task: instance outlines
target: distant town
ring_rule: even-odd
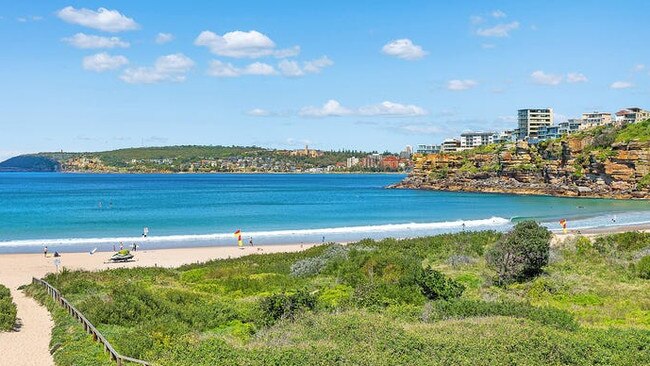
[[[517,115],[517,128],[500,132],[488,131],[473,131],[461,133],[460,138],[446,139],[439,144],[418,144],[416,152],[422,154],[429,154],[461,151],[495,143],[503,143],[521,141],[526,141],[530,144],[536,144],[543,141],[554,139],[598,126],[615,125],[621,126],[642,121],[650,118],[650,111],[635,107],[618,110],[615,114],[596,111],[583,113],[580,118],[572,118],[554,125],[554,114],[552,108],[529,109],[519,109]]]

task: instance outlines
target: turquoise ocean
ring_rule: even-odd
[[[112,250],[113,245],[123,241],[127,246],[136,241],[143,249],[187,246],[236,245],[234,231],[241,230],[246,244],[252,237],[255,245],[279,243],[304,243],[357,240],[362,238],[409,237],[467,230],[508,230],[516,221],[530,218],[544,223],[553,230],[560,230],[558,220],[566,217],[570,229],[639,224],[650,222],[650,202],[465,193],[384,189],[388,185],[399,181],[405,176],[392,174],[179,174],[129,174],[0,173],[0,252],[38,252],[45,244],[52,251]],[[149,230],[146,239],[142,236],[145,226]]]

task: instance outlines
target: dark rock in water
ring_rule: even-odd
[[[3,162],[0,162],[0,172],[54,172],[59,171],[60,165],[58,161],[49,157],[37,155],[21,155],[9,159]]]

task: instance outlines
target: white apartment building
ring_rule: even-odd
[[[429,154],[440,153],[441,151],[441,145],[418,144],[417,146],[416,153],[423,154]]]
[[[460,144],[461,149],[470,149],[476,147],[490,144],[494,143],[495,139],[498,135],[493,132],[466,132],[461,134]]]
[[[581,129],[581,127],[583,123],[583,119],[580,119],[576,118],[574,119],[568,119],[567,121],[561,122],[558,125],[558,132],[560,136],[574,133]]]
[[[553,126],[553,110],[550,108],[543,108],[541,109],[522,109],[518,110],[518,131],[519,129],[518,139],[522,140],[529,138],[534,139],[539,137],[539,130],[541,126]]]
[[[499,133],[500,134],[495,134],[494,141],[494,143],[504,143],[515,142],[517,137],[517,135],[516,131],[510,130],[506,130]]]
[[[346,167],[349,168],[350,168],[359,164],[360,160],[356,157],[351,157],[346,159]]]
[[[609,113],[594,111],[595,112],[582,113],[582,123],[579,129],[584,129],[611,124],[612,122],[612,115]]]
[[[445,140],[444,140],[441,146],[442,153],[443,152],[455,152],[459,150],[460,148],[461,143],[459,140],[455,139],[447,139]]]
[[[640,108],[634,107],[630,107],[617,112],[616,115],[616,122],[619,124],[626,124],[640,122],[650,118],[650,111],[644,110]]]

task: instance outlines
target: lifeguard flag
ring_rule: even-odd
[[[566,235],[567,229],[567,220],[565,219],[561,219],[559,222],[563,229],[563,233],[565,233]]]
[[[238,229],[234,234],[238,241],[238,245],[239,247],[243,247],[243,243],[241,234],[241,230]]]

